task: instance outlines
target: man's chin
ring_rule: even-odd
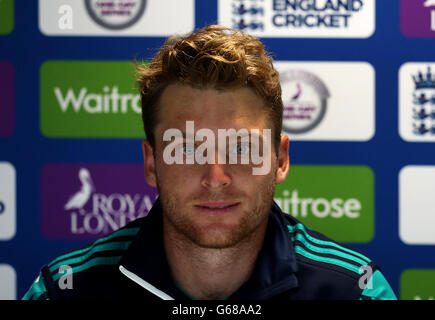
[[[188,237],[193,243],[202,248],[215,249],[223,249],[230,248],[235,246],[249,235],[241,232],[240,228],[232,228],[224,227],[220,228],[215,226],[212,228],[207,228],[193,234],[188,235]]]
[[[206,239],[191,239],[193,243],[194,243],[199,247],[206,249],[225,249],[230,248],[236,246],[239,241],[235,241],[226,239],[219,238],[221,239],[212,239],[208,238]]]

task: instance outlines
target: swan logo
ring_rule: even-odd
[[[0,61],[0,95],[2,99],[0,111],[0,136],[8,136],[12,134],[14,130],[14,70],[12,65],[8,62]]]
[[[92,183],[91,176],[89,170],[85,168],[81,168],[79,172],[79,179],[82,184],[80,190],[73,195],[65,205],[64,208],[65,210],[78,209],[82,209],[89,199],[93,190],[95,190]]]
[[[296,134],[305,133],[315,128],[324,118],[327,108],[327,102],[330,95],[329,90],[321,79],[311,72],[303,70],[288,70],[280,73],[280,79],[282,86],[286,88],[283,95],[284,110],[283,111],[283,128],[285,132]]]
[[[50,193],[57,193],[56,200],[51,203],[43,200],[43,209],[44,225],[43,232],[47,238],[59,238],[74,239],[81,238],[92,239],[106,235],[122,227],[128,223],[140,217],[146,216],[152,206],[157,194],[156,190],[146,185],[145,180],[140,178],[143,171],[142,165],[88,165],[84,166],[66,165],[47,165],[43,171],[43,192],[46,196]],[[70,182],[67,186],[63,185],[61,180]],[[54,227],[56,220],[58,228]],[[143,193],[136,192],[144,189]]]
[[[435,38],[435,0],[401,0],[400,5],[400,28],[403,34],[408,37],[412,37]]]

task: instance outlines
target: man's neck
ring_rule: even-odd
[[[222,249],[213,249],[200,247],[182,235],[176,232],[170,222],[164,220],[164,238],[165,250],[169,266],[171,270],[173,279],[181,289],[195,299],[222,299],[232,294],[244,283],[248,280],[252,273],[258,256],[263,244],[267,225],[267,220],[249,236],[241,241],[233,247]]]

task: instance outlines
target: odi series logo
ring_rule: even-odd
[[[108,1],[96,0],[85,0],[86,9],[94,21],[105,28],[117,30],[128,28],[140,20],[145,10],[147,0],[112,0]]]
[[[258,0],[218,0],[218,20],[220,24],[246,31],[260,37],[328,37],[351,38],[367,38],[373,34],[375,27],[375,0],[272,0],[268,1]]]
[[[305,70],[291,69],[281,72],[280,77],[281,83],[287,87],[293,85],[294,90],[293,92],[286,90],[284,94],[283,102],[284,106],[283,115],[283,128],[286,132],[295,134],[308,132],[313,129],[323,120],[327,107],[327,101],[330,96],[329,90],[321,79],[313,73]]]
[[[169,36],[177,33],[182,34],[192,31],[194,27],[194,0],[168,0],[162,1],[140,0],[39,0],[39,25],[41,32],[48,36],[69,35],[102,36]]]
[[[97,165],[52,164],[44,167],[41,174],[42,202],[42,234],[49,239],[96,239],[112,232],[132,221],[148,214],[157,196],[157,190],[147,185],[143,176],[143,165],[105,165],[101,164]]]
[[[283,131],[289,134],[291,140],[342,140],[365,141],[371,139],[375,131],[375,81],[374,68],[367,62],[311,62],[275,61],[274,65],[280,75],[284,108],[283,113]]]

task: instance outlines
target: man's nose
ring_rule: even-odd
[[[227,187],[231,184],[231,178],[226,169],[228,169],[228,165],[224,164],[214,163],[216,164],[205,164],[205,171],[201,181],[201,185],[209,189],[217,189]]]

